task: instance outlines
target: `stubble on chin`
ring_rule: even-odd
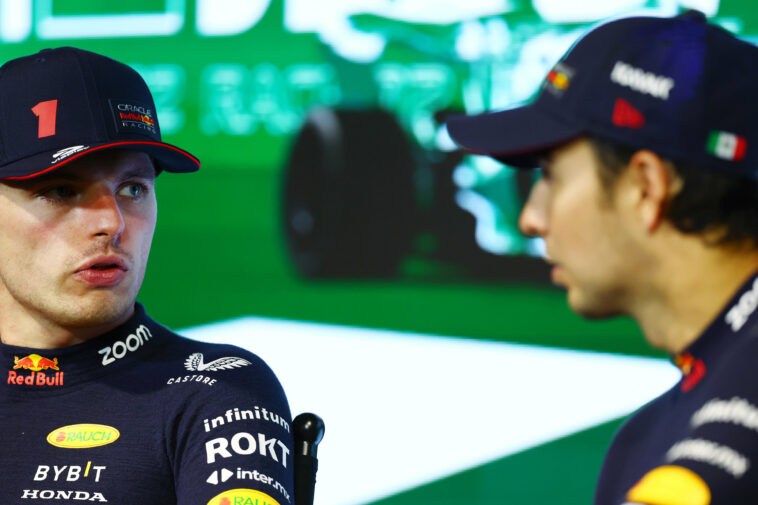
[[[609,292],[603,293],[596,292],[590,293],[578,290],[576,287],[570,287],[567,294],[568,303],[572,311],[584,318],[589,319],[605,319],[615,317],[625,313],[621,310],[618,301],[618,294]]]
[[[59,322],[60,326],[75,329],[110,327],[114,327],[122,323],[130,317],[133,312],[134,308],[135,299],[131,297],[128,299],[99,303],[93,303],[83,304],[58,314]]]

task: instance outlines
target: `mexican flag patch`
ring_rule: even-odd
[[[716,130],[712,130],[709,134],[707,144],[707,151],[714,156],[731,161],[739,161],[745,158],[747,143],[745,138],[732,133]]]

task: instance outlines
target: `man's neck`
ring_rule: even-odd
[[[699,248],[686,247],[669,250],[666,262],[657,270],[646,292],[637,294],[637,302],[629,313],[637,321],[650,344],[673,354],[683,351],[700,336],[721,311],[735,293],[758,269],[758,250],[703,246]]]

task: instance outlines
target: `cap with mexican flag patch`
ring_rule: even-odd
[[[513,166],[525,168],[537,167],[539,155],[552,148],[582,135],[590,135],[633,148],[650,149],[674,161],[758,178],[758,122],[754,119],[758,104],[758,47],[740,39],[718,26],[709,23],[699,11],[689,11],[671,18],[633,17],[610,21],[591,30],[568,51],[548,74],[535,100],[526,105],[501,111],[450,118],[446,126],[453,139],[470,152],[488,155]]]
[[[707,145],[707,151],[714,156],[731,161],[741,161],[745,157],[747,149],[747,142],[744,137],[728,132],[712,130],[709,135]]]

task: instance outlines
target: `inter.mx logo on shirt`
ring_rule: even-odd
[[[51,360],[37,354],[32,354],[21,358],[15,355],[13,368],[8,371],[8,375],[7,384],[12,385],[43,386],[63,386],[64,376],[64,372],[60,371],[57,358]],[[23,369],[31,373],[22,373]]]

